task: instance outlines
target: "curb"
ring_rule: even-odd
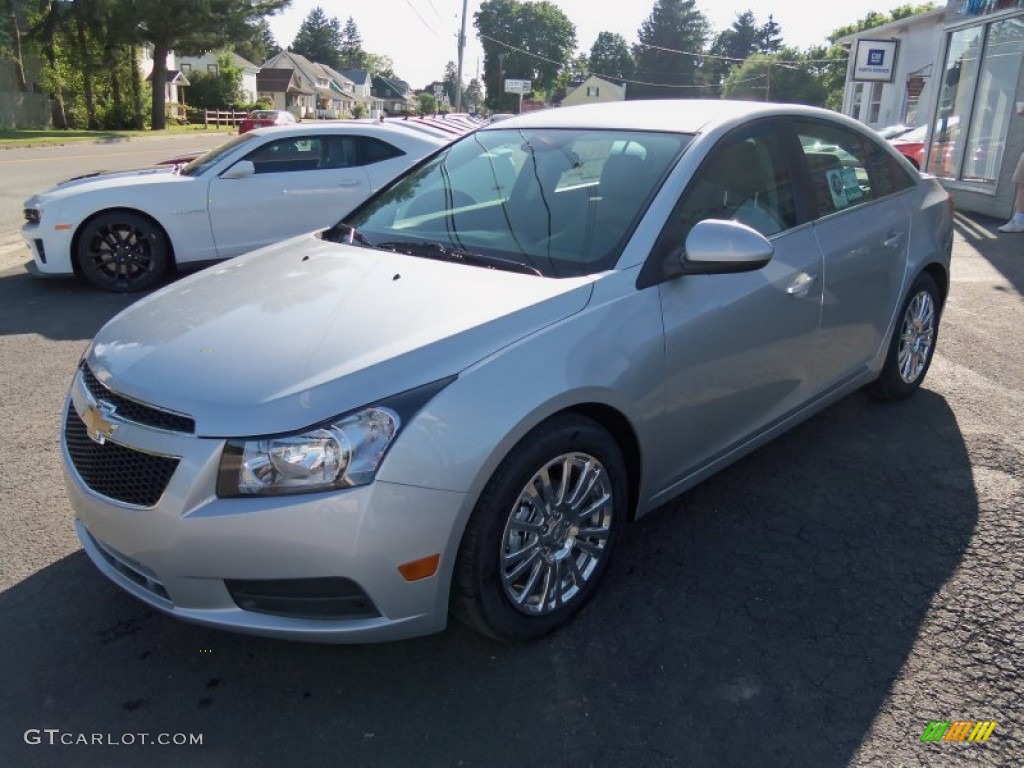
[[[98,138],[62,139],[51,141],[32,142],[13,144],[0,144],[0,151],[23,149],[46,148],[62,146],[93,145],[123,143],[135,141],[145,141],[157,139],[184,139],[207,136],[233,136],[232,132],[224,131],[210,131],[205,130],[186,133],[155,133],[151,135]]]

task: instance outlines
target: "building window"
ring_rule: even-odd
[[[851,101],[851,115],[855,120],[861,120],[863,94],[864,90],[864,82],[858,82],[854,84],[853,91],[853,95]]]
[[[993,184],[997,181],[1002,163],[1005,142],[1016,111],[1016,92],[1024,51],[1024,19],[1016,17],[953,32],[949,35],[935,122],[928,153],[927,170],[939,176]]]
[[[587,87],[587,97],[591,97],[595,98],[600,96],[600,88],[595,86],[590,86],[592,87]]]
[[[184,63],[184,62],[180,64],[180,71],[186,74],[191,72],[192,68],[190,63]]]
[[[217,64],[207,64],[207,70],[208,72],[215,75],[219,74],[219,68]]]
[[[318,78],[317,81],[317,85],[318,87],[327,88],[328,86],[328,80],[325,78]]]
[[[883,86],[883,82],[873,82],[872,86],[867,124],[872,125],[878,123],[881,103],[882,99]]]

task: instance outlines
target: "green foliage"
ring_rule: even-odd
[[[290,49],[313,62],[322,64],[335,68],[340,68],[342,64],[341,52],[343,40],[340,22],[336,17],[328,18],[322,8],[318,6],[311,10],[299,28]]]
[[[801,60],[805,58],[798,50],[783,47],[777,54],[754,54],[730,73],[723,86],[723,97],[733,99],[756,100],[824,106],[827,95],[822,84]]]
[[[241,105],[242,70],[235,65],[228,54],[222,52],[218,57],[218,72],[194,72],[187,75],[190,83],[186,97],[190,107],[213,110],[234,108]]]
[[[232,49],[235,53],[251,62],[258,65],[280,52],[281,48],[276,41],[265,18],[260,18],[247,25],[247,34],[234,42]]]
[[[394,66],[393,61],[389,56],[364,52],[363,68],[372,74],[390,79],[395,79]]]
[[[347,20],[342,33],[340,48],[341,63],[344,68],[353,69],[365,69],[367,55],[362,46],[362,40],[354,19],[350,16]]]
[[[758,26],[756,18],[752,11],[748,10],[738,15],[730,27],[717,35],[710,49],[710,53],[717,57],[708,61],[706,66],[710,69],[716,81],[724,79],[730,71],[757,50],[763,28]]]
[[[501,111],[512,103],[513,97],[503,93],[503,79],[529,79],[537,91],[552,91],[563,68],[569,61],[576,46],[576,28],[558,7],[545,0],[537,2],[520,2],[516,0],[484,0],[473,18],[484,52],[484,78],[487,94],[487,106],[494,111]]]
[[[620,34],[603,31],[598,36],[591,48],[587,62],[590,72],[606,78],[632,78],[636,70],[636,63],[625,39]]]
[[[427,115],[434,114],[437,110],[437,103],[433,95],[426,92],[418,94],[419,108],[419,113],[422,115]]]
[[[783,44],[780,25],[774,21],[773,17],[770,13],[768,21],[759,31],[758,42],[758,51],[762,53],[777,53],[782,49]]]
[[[359,119],[367,116],[367,109],[365,105],[361,102],[356,102],[352,108],[352,114],[353,118]]]
[[[678,53],[702,53],[710,33],[710,25],[704,14],[697,9],[695,0],[656,0],[652,12],[638,31],[639,42],[634,50],[637,66],[637,80],[642,81],[631,86],[628,92],[629,99],[656,98],[694,98],[704,96],[706,84],[711,73],[704,65],[703,57]]]
[[[483,89],[479,79],[473,78],[470,82],[465,91],[465,103],[467,111],[476,111],[482,107],[483,103]]]

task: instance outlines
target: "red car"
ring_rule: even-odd
[[[251,130],[258,128],[279,125],[288,125],[296,123],[296,119],[290,112],[282,110],[254,110],[239,123],[239,134],[243,134]]]
[[[933,141],[933,148],[930,167],[926,170],[939,176],[951,176],[954,164],[954,157],[958,130],[956,118],[952,118],[947,124],[945,131],[937,129]],[[910,160],[915,167],[922,171],[927,137],[927,125],[922,125],[903,135],[889,140],[890,144],[898,151]]]

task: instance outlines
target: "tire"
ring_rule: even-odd
[[[109,211],[98,215],[84,225],[77,239],[76,259],[82,275],[94,286],[103,290],[120,293],[148,290],[159,281],[167,267],[170,248],[168,240],[162,229],[147,217],[128,211]]]
[[[936,343],[941,312],[941,300],[938,287],[930,275],[922,273],[914,282],[901,308],[880,376],[869,387],[869,392],[878,399],[894,401],[908,398],[915,393],[923,381],[931,364]]]
[[[495,639],[508,642],[538,639],[566,623],[590,600],[606,568],[626,517],[628,500],[625,464],[619,447],[609,433],[591,419],[565,413],[542,424],[525,436],[500,464],[481,495],[467,525],[455,564],[451,609],[456,618]],[[562,477],[568,477],[568,487],[562,485]]]

